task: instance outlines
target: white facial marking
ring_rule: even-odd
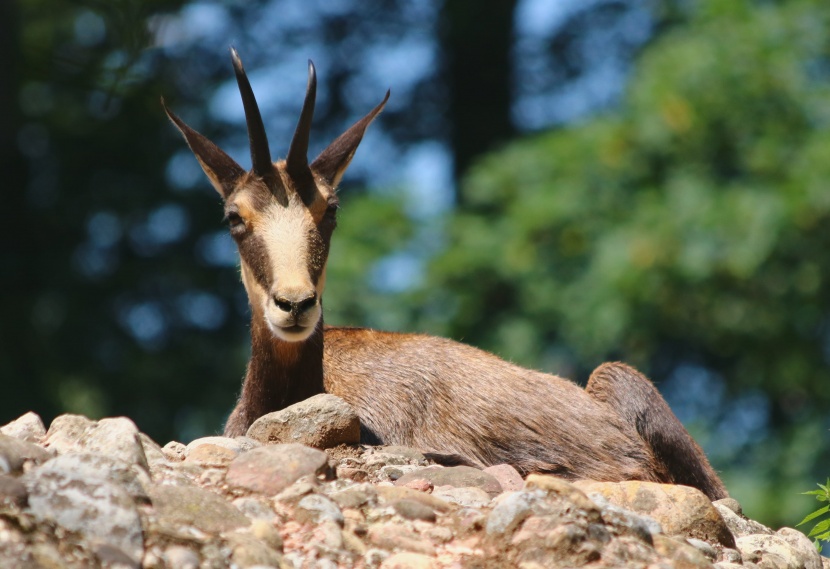
[[[292,194],[287,208],[274,203],[263,213],[258,231],[264,242],[271,265],[273,279],[271,291],[267,291],[263,300],[264,317],[270,330],[280,339],[293,342],[306,340],[314,331],[322,312],[319,300],[321,291],[313,283],[309,267],[309,235],[316,229],[311,215],[298,196]],[[316,295],[316,300],[312,306],[300,311],[285,310],[286,302],[299,303]],[[278,304],[275,300],[286,301]]]

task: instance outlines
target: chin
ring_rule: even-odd
[[[288,327],[284,327],[276,325],[266,318],[268,326],[275,338],[287,342],[302,342],[308,339],[313,333],[316,327],[316,324],[307,326],[296,325]]]

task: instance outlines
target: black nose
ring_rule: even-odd
[[[315,306],[317,298],[316,292],[310,296],[300,299],[296,299],[274,296],[273,299],[276,306],[282,311],[290,313],[296,318]]]

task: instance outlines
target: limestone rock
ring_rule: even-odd
[[[128,463],[117,458],[102,454],[84,453],[67,453],[53,458],[42,465],[38,470],[40,475],[45,475],[50,472],[59,473],[64,472],[79,476],[89,481],[96,480],[106,480],[125,490],[135,503],[149,503],[149,497],[148,490],[151,485],[151,480],[146,471],[136,465]]]
[[[445,501],[467,507],[479,508],[488,505],[492,499],[490,495],[480,488],[474,487],[464,487],[456,488],[448,486],[434,488],[432,495]]]
[[[71,452],[90,452],[104,454],[140,466],[149,471],[149,467],[137,427],[131,420],[125,417],[106,418],[96,422],[78,415],[65,414],[54,419],[44,439],[44,446],[60,454]]]
[[[802,557],[801,549],[790,544],[788,540],[779,535],[756,534],[740,537],[736,541],[737,548],[742,554],[744,563],[748,562],[757,564],[765,568],[776,569],[799,569],[806,566],[807,560]],[[810,557],[811,567],[816,567],[813,563],[814,559]]]
[[[236,508],[219,496],[206,490],[196,487],[161,485],[154,485],[149,492],[156,514],[163,523],[174,526],[192,526],[202,531],[215,533],[233,530],[250,525],[250,520]]]
[[[257,448],[240,455],[230,463],[225,481],[232,486],[272,496],[277,494],[303,476],[325,474],[328,470],[328,456],[322,451],[298,444],[280,444]]]
[[[340,398],[330,394],[319,394],[310,398],[275,412],[264,415],[255,421],[248,430],[247,436],[262,443],[272,444],[277,443],[297,443],[321,449],[331,448],[343,444],[356,444],[360,442],[360,423],[355,410]]]
[[[775,533],[770,529],[755,521],[749,519],[736,512],[731,508],[719,501],[712,504],[720,514],[729,529],[736,538],[756,534],[770,534]]]
[[[46,433],[46,429],[40,416],[35,413],[30,411],[0,428],[0,433],[7,436],[22,440],[27,442],[38,443],[42,440]]]
[[[720,514],[703,493],[691,487],[638,481],[628,481],[615,483],[601,482],[579,482],[575,484],[590,496],[594,493],[599,494],[613,504],[653,518],[658,521],[667,535],[671,536],[692,537],[734,548],[735,540]]]
[[[66,529],[80,534],[88,542],[95,545],[105,544],[120,550],[135,562],[140,561],[143,551],[143,537],[141,521],[132,497],[118,485],[101,478],[90,478],[82,473],[64,470],[36,468],[22,477],[29,494],[29,506],[36,519],[53,522]]]

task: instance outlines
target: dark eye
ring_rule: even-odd
[[[240,235],[245,232],[246,228],[245,223],[241,216],[236,212],[232,211],[227,213],[226,219],[229,225],[230,231],[232,235]]]

